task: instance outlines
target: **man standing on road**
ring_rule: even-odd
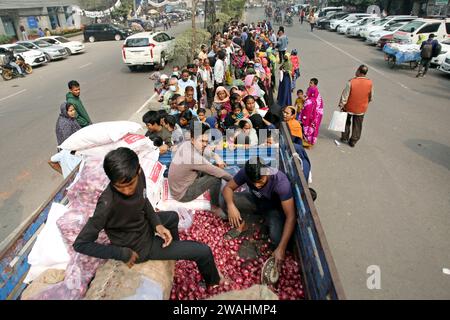
[[[305,10],[303,9],[301,9],[300,14],[300,20],[301,24],[303,24],[305,16]]]
[[[342,134],[341,139],[342,142],[348,142],[351,147],[354,147],[356,143],[360,138],[361,134],[364,115],[367,110],[369,102],[371,102],[373,98],[373,84],[371,80],[367,78],[368,67],[365,65],[360,65],[356,72],[356,76],[348,82],[346,87],[342,93],[339,105],[342,111],[348,112],[345,130]],[[353,121],[352,130],[352,135],[349,141],[350,133],[350,126]]]
[[[79,124],[82,128],[92,124],[92,122],[80,98],[80,85],[76,80],[71,80],[68,85],[70,91],[66,94],[66,102],[74,106],[76,110],[77,114],[77,118],[76,119]]]
[[[284,31],[285,30],[280,28],[280,29],[278,33],[278,41],[277,45],[280,59],[280,63],[282,63],[285,56],[286,51],[288,46],[288,38],[285,34]]]
[[[434,39],[435,35],[434,34],[430,34],[428,40],[422,42],[420,49],[421,51],[421,59],[419,67],[418,73],[415,77],[424,77],[428,70],[432,59],[434,57],[438,55],[436,54],[435,54],[437,50],[436,49],[438,45],[438,41]]]

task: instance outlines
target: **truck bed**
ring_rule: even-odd
[[[242,166],[251,156],[259,155],[267,161],[278,160],[281,170],[285,172],[290,179],[292,184],[297,211],[297,225],[295,231],[295,255],[300,265],[302,282],[306,299],[317,300],[330,300],[345,299],[345,295],[323,230],[305,178],[303,174],[301,163],[295,149],[287,126],[283,123],[280,129],[280,143],[278,149],[270,148],[253,148],[246,150],[240,149],[232,151],[226,150],[219,153],[226,163]],[[21,294],[27,285],[22,282],[31,266],[26,261],[38,234],[44,225],[53,202],[66,203],[66,189],[72,183],[78,171],[78,167],[70,176],[66,178],[48,199],[19,231],[5,248],[0,250],[0,300],[9,299],[13,300],[20,299]],[[170,166],[171,155],[167,154],[160,157],[160,161],[165,165]]]

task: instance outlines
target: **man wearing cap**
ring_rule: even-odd
[[[424,77],[428,70],[432,59],[433,57],[437,56],[436,51],[436,49],[438,45],[438,41],[434,39],[435,35],[434,34],[430,34],[428,40],[422,42],[420,49],[421,51],[421,59],[419,67],[418,73],[415,77]]]

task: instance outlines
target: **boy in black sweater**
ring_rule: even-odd
[[[160,212],[156,214],[146,195],[146,181],[137,156],[135,152],[127,148],[119,148],[106,154],[103,166],[106,174],[111,181],[98,200],[94,214],[88,221],[78,236],[73,246],[75,251],[87,255],[103,259],[113,259],[125,262],[130,268],[136,263],[140,263],[149,260],[192,260],[196,262],[200,272],[208,286],[215,286],[219,284],[220,278],[211,250],[207,245],[193,241],[180,241],[178,231],[178,214],[174,212]],[[108,245],[96,243],[99,232],[104,229],[112,244]]]

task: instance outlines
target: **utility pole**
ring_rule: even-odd
[[[132,0],[133,2],[133,6],[134,18],[137,18],[136,7],[136,0]]]

